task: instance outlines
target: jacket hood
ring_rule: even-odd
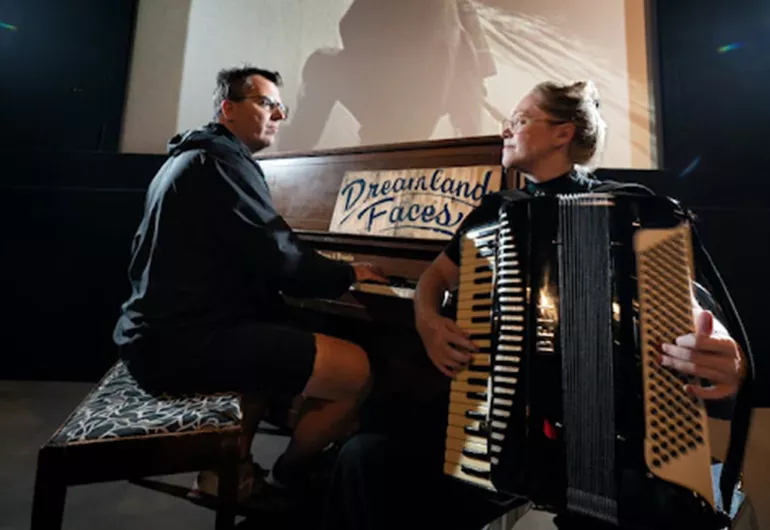
[[[251,154],[243,143],[239,140],[224,126],[218,123],[210,123],[200,128],[186,131],[176,134],[168,141],[167,148],[169,154],[173,156],[186,151],[202,149],[216,155],[223,155],[239,153],[251,159]]]

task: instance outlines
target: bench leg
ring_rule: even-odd
[[[63,472],[55,455],[46,448],[42,448],[39,453],[37,467],[30,530],[61,530],[65,504],[67,486],[66,482],[62,480]]]
[[[216,530],[232,530],[235,526],[238,498],[240,451],[239,439],[234,437],[227,437],[222,443],[222,457],[219,471],[218,492],[218,502],[215,525]]]

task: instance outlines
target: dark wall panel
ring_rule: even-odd
[[[760,188],[764,194],[769,190],[767,179],[757,179],[745,169],[765,167],[766,140],[770,134],[770,100],[767,96],[770,78],[770,3],[765,0],[658,0],[655,5],[661,100],[659,104],[663,131],[663,152],[666,169],[680,171],[693,164],[709,170],[722,169],[731,184]]]
[[[0,144],[4,147],[68,150],[118,150],[134,28],[137,0],[3,0],[0,20],[14,26],[16,30],[0,28],[0,121]]]
[[[155,156],[98,154],[92,153],[39,156],[32,159],[8,153],[3,156],[7,179],[0,187],[0,224],[3,228],[3,258],[0,262],[0,274],[6,283],[3,300],[5,318],[0,329],[0,343],[3,347],[0,378],[71,380],[94,380],[101,376],[117,355],[111,336],[122,302],[129,293],[127,271],[131,240],[142,213],[144,190],[164,158]]]

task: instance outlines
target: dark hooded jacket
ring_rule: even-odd
[[[114,332],[114,341],[121,346],[145,337],[204,331],[251,319],[271,319],[282,303],[281,293],[298,297],[340,297],[356,278],[351,265],[325,258],[301,242],[274,207],[263,172],[244,144],[222,125],[212,123],[200,129],[177,135],[169,142],[169,158],[152,180],[146,194],[144,214],[134,238],[128,274],[131,286],[131,297],[125,302]]]

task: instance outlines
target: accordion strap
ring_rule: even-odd
[[[752,416],[752,397],[753,381],[755,376],[753,358],[749,341],[745,329],[730,295],[713,261],[701,241],[694,223],[691,223],[696,263],[702,263],[701,273],[714,291],[713,296],[723,304],[726,321],[725,325],[742,349],[746,364],[746,376],[736,396],[730,430],[730,438],[727,453],[720,477],[720,487],[723,509],[727,514],[731,514],[732,496],[743,466],[744,457]],[[691,219],[695,216],[690,214]]]

